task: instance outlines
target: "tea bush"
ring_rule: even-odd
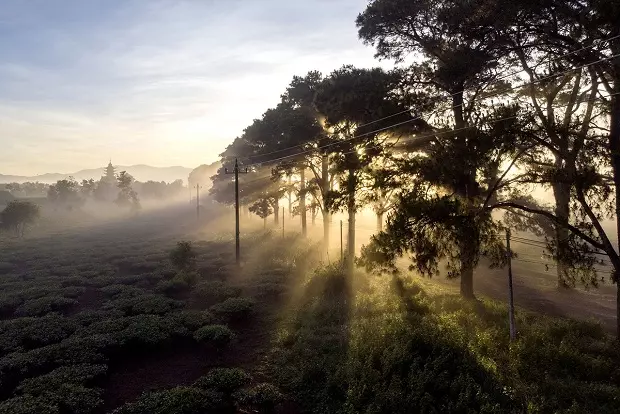
[[[229,395],[249,384],[251,377],[243,370],[239,368],[214,368],[207,375],[202,377],[195,382],[193,386],[203,389],[211,389]]]
[[[246,298],[229,298],[222,302],[212,306],[210,309],[213,313],[230,321],[239,321],[247,318],[250,314],[255,303],[251,300]]]
[[[194,333],[194,337],[196,341],[201,342],[207,342],[211,343],[219,348],[225,346],[235,338],[235,334],[225,325],[208,325],[199,329]]]
[[[178,387],[170,390],[152,393],[143,394],[136,402],[124,405],[124,406],[113,411],[113,414],[184,414],[227,413],[231,412],[231,407],[225,403],[220,393],[212,391],[189,387]]]

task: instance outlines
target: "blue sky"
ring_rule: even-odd
[[[374,51],[359,42],[354,20],[367,4],[364,0],[3,0],[0,17],[0,173],[30,175],[48,172],[67,172],[104,165],[110,156],[116,164],[184,165],[189,167],[212,161],[250,122],[276,103],[292,77],[314,69],[327,73],[345,64],[362,66],[387,65],[373,60]]]

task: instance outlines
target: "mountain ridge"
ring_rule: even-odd
[[[129,166],[114,165],[117,172],[126,171],[139,181],[162,181],[171,182],[181,178],[185,183],[192,169],[191,168],[180,166],[155,167],[144,164],[138,164]],[[104,167],[99,168],[85,169],[72,173],[46,173],[33,176],[11,175],[0,174],[0,183],[4,184],[8,183],[39,182],[50,184],[60,180],[72,177],[79,181],[86,179],[93,179],[98,180],[103,175]]]

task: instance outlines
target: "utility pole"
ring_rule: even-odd
[[[284,225],[285,217],[285,209],[283,205],[282,210],[282,233],[283,239],[285,236],[285,229]]]
[[[236,257],[236,263],[239,267],[240,263],[240,226],[239,219],[240,221],[239,212],[239,179],[239,170],[238,161],[239,160],[235,159],[235,164],[233,172],[229,172],[225,168],[225,174],[234,174],[235,188],[235,235],[236,251],[235,249]],[[246,173],[248,172],[247,168],[241,173]]]
[[[344,258],[343,243],[343,222],[344,221],[340,220],[340,238],[341,256],[341,262]]]
[[[516,333],[514,309],[513,279],[512,275],[511,258],[512,254],[511,253],[510,240],[511,234],[509,228],[506,233],[506,244],[508,264],[508,272],[509,294],[509,315],[510,337],[511,341],[514,341],[516,337]]]
[[[200,205],[199,192],[202,187],[197,183],[195,187],[196,189],[196,208],[197,220],[201,219],[200,218]]]

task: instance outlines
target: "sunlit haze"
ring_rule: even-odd
[[[0,135],[0,174],[34,175],[49,172],[71,172],[105,165],[110,158],[120,165],[145,164],[156,166],[181,165],[191,167],[215,161],[218,155],[252,120],[277,103],[280,95],[293,76],[315,69],[326,73],[346,63],[364,67],[381,64],[373,58],[373,49],[365,47],[357,38],[355,17],[365,6],[366,0],[314,0],[302,2],[278,0],[165,0],[160,1],[78,0],[6,0],[0,9]]]

